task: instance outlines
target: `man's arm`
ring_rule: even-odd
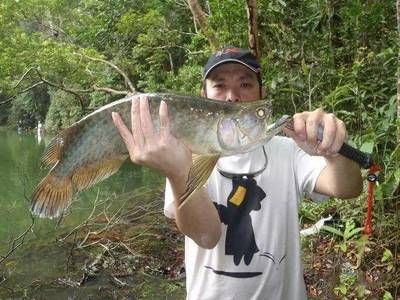
[[[213,248],[218,241],[221,233],[219,218],[217,211],[204,189],[201,189],[193,195],[191,200],[179,209],[179,197],[186,191],[186,184],[189,172],[192,165],[192,156],[190,150],[180,141],[175,138],[170,132],[170,127],[167,106],[165,102],[161,101],[159,114],[160,120],[160,130],[155,130],[149,110],[147,99],[137,97],[132,101],[131,116],[132,124],[130,130],[124,123],[120,116],[116,113],[112,114],[114,123],[127,147],[132,162],[155,169],[166,176],[170,181],[174,197],[174,203],[176,211],[176,222],[180,231],[194,240],[200,246],[206,248]]]
[[[339,198],[346,199],[357,197],[362,191],[362,180],[359,165],[356,163],[340,155],[333,157],[325,157],[327,165],[321,172],[317,180],[314,190],[315,192]]]
[[[314,110],[316,111],[299,113],[293,116],[293,131],[285,128],[284,131],[289,137],[293,138],[297,145],[307,153],[314,156],[323,156],[327,163],[326,167],[322,170],[317,180],[314,190],[315,192],[335,197],[344,198],[352,198],[358,196],[362,190],[362,181],[360,169],[358,164],[338,154],[338,152],[346,139],[347,133],[344,123],[333,115],[325,112],[321,109]],[[322,142],[318,137],[318,132],[319,128],[323,128]]]
[[[185,191],[186,187],[186,182],[187,176],[180,178],[169,178],[174,196],[175,220],[178,227],[181,232],[192,239],[200,246],[207,249],[213,248],[217,243],[221,235],[221,227],[218,213],[212,201],[211,201],[205,188],[201,188],[191,196],[190,201],[187,201],[183,206],[179,208],[180,203],[179,198]]]

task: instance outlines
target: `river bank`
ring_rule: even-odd
[[[31,299],[107,299],[184,299],[183,239],[181,234],[177,232],[173,223],[169,222],[162,214],[162,190],[155,191],[143,190],[135,193],[122,195],[131,204],[117,211],[108,211],[109,205],[108,201],[98,203],[93,212],[86,220],[71,230],[58,235],[56,240],[46,244],[25,245],[17,251],[30,251],[23,255],[16,254],[18,261],[12,256],[0,268],[0,299],[26,298]],[[24,272],[29,272],[30,266],[24,270],[20,264],[28,262],[32,265],[40,265],[40,272],[33,271],[29,279],[25,277],[21,283],[18,278],[23,278]]]

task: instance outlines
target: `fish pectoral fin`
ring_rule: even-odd
[[[189,172],[188,180],[186,186],[186,190],[181,196],[179,200],[180,203],[179,208],[181,208],[190,198],[193,193],[206,183],[220,156],[221,155],[193,155],[193,164]]]
[[[65,147],[67,147],[76,134],[77,129],[77,125],[74,125],[66,129],[52,139],[48,146],[46,148],[41,158],[41,160],[44,166],[52,166],[62,159]]]
[[[62,139],[59,137],[55,137],[49,144],[45,150],[41,158],[42,162],[45,166],[51,166],[55,164],[61,159],[63,146],[62,145]]]
[[[110,160],[96,162],[91,165],[83,166],[73,172],[72,179],[73,185],[76,191],[80,191],[89,187],[107,178],[117,172],[127,157],[127,155],[119,158],[109,159]]]

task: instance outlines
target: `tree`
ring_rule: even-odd
[[[260,48],[259,43],[258,33],[257,12],[257,1],[255,0],[247,0],[247,7],[246,7],[248,22],[249,47],[254,55],[259,59],[261,58]]]
[[[398,142],[400,142],[400,126],[399,122],[400,118],[400,48],[399,46],[398,61],[397,80],[397,112],[398,126],[397,131],[398,129]],[[396,2],[397,14],[397,22],[398,40],[398,44],[400,47],[400,0],[397,0]]]
[[[204,12],[199,4],[197,0],[188,0],[188,4],[195,20],[196,21],[197,21],[204,34],[207,38],[209,42],[211,48],[214,52],[220,48],[220,44],[216,35],[215,31],[209,26],[207,18]]]

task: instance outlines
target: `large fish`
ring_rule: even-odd
[[[285,120],[272,124],[270,123],[271,113],[269,102],[262,100],[258,101],[233,103],[189,96],[166,94],[145,94],[148,100],[150,112],[156,128],[160,128],[158,113],[161,99],[167,103],[171,129],[171,133],[186,144],[194,154],[193,166],[189,174],[186,191],[182,197],[182,201],[188,199],[192,193],[206,182],[219,157],[248,152],[265,143],[274,135],[280,131],[285,124]],[[111,112],[118,112],[126,123],[130,125],[130,110],[132,97],[127,97],[102,107],[85,117],[57,135],[49,144],[42,157],[44,164],[51,167],[49,173],[39,184],[33,192],[31,209],[33,213],[42,217],[57,217],[68,207],[75,192],[83,190],[108,177],[117,171],[128,156],[128,152],[124,143],[112,121]]]

